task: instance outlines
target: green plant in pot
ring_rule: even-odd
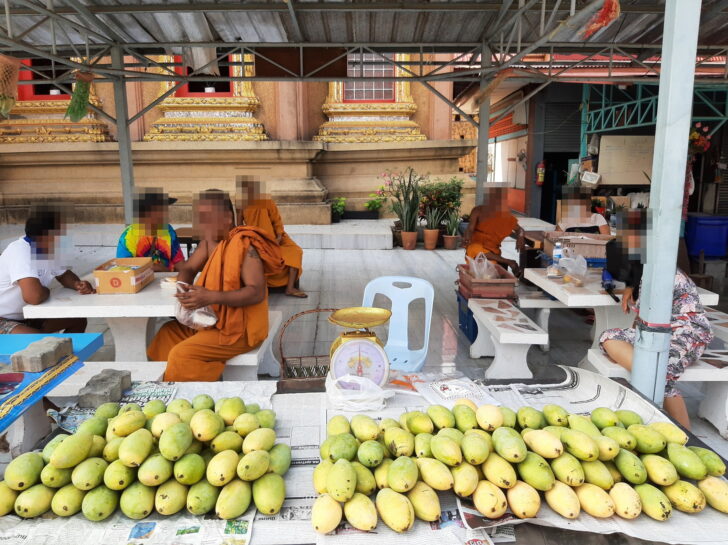
[[[445,249],[452,250],[457,248],[460,237],[459,228],[461,222],[459,212],[456,210],[452,210],[445,218],[445,234],[443,237],[443,244]]]
[[[440,232],[440,227],[445,216],[444,211],[438,208],[430,207],[425,210],[425,215],[426,225],[424,231],[424,245],[426,250],[433,250],[436,248]]]
[[[418,174],[411,167],[401,173],[389,173],[385,175],[385,183],[392,201],[391,207],[401,224],[402,247],[410,251],[416,247],[417,231],[419,219],[420,191],[420,183],[427,178]]]
[[[346,198],[342,197],[337,197],[331,201],[331,205],[332,223],[338,223],[343,215],[345,210]]]

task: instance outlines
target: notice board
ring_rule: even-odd
[[[601,137],[598,170],[602,177],[599,185],[645,185],[650,184],[645,174],[652,178],[652,168],[654,141],[654,136],[624,136],[606,135]]]

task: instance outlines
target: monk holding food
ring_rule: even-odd
[[[239,179],[239,192],[243,199],[240,210],[245,225],[258,228],[267,233],[279,243],[286,269],[280,273],[266,275],[267,287],[285,287],[285,294],[293,297],[306,298],[307,294],[296,287],[302,273],[302,265],[303,251],[286,233],[279,211],[274,201],[267,195],[261,191],[261,183],[247,178]]]
[[[203,228],[200,245],[181,270],[178,279],[184,287],[177,297],[181,306],[190,311],[207,307],[214,311],[217,321],[214,326],[196,330],[174,321],[166,323],[154,338],[148,350],[148,358],[152,361],[168,361],[164,381],[216,381],[221,377],[228,359],[251,350],[260,344],[268,335],[268,311],[266,274],[278,274],[285,267],[275,240],[262,230],[249,227],[234,227],[225,235],[224,230],[234,225],[231,202],[226,193],[218,191],[202,192],[196,204],[196,215]],[[193,286],[191,281],[200,268],[201,272]],[[218,234],[224,234],[221,240],[216,240]]]

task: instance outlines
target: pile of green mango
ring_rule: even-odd
[[[334,416],[327,424],[327,437],[320,446],[321,462],[313,472],[313,485],[318,497],[312,509],[312,525],[317,532],[330,533],[344,520],[358,530],[373,531],[380,520],[399,533],[411,529],[415,520],[436,521],[441,516],[438,492],[451,490],[463,498],[471,498],[479,513],[494,520],[509,512],[520,518],[536,517],[542,505],[542,494],[548,506],[561,516],[574,520],[582,511],[599,518],[617,516],[631,520],[643,514],[661,522],[670,518],[673,509],[696,514],[707,506],[728,514],[728,482],[723,477],[726,467],[719,456],[706,448],[685,446],[689,438],[680,428],[669,422],[654,422],[647,426],[635,411],[598,408],[588,415],[570,414],[558,405],[546,405],[540,410],[527,406],[516,410],[492,405],[477,406],[467,399],[458,400],[452,410],[440,405],[402,414],[398,421],[390,418],[376,420],[366,415]]]
[[[118,509],[131,519],[142,519],[155,512],[165,516],[175,514],[186,508],[193,516],[213,512],[222,519],[234,519],[244,514],[253,502],[259,511],[270,515],[279,512],[285,498],[284,476],[291,465],[291,450],[288,445],[276,442],[274,410],[261,410],[257,404],[247,404],[239,397],[215,399],[203,394],[191,400],[174,399],[167,405],[160,400],[151,400],[142,407],[137,404],[106,403],[97,408],[94,415],[83,422],[73,435],[58,434],[39,452],[24,453],[9,463],[0,486],[0,515],[14,513],[23,518],[38,517],[50,510],[58,516],[68,517],[80,512],[90,521],[103,521]]]

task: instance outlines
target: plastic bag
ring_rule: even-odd
[[[497,268],[486,258],[485,254],[481,252],[474,259],[466,255],[466,260],[468,264],[469,270],[475,279],[481,280],[484,279],[490,279],[499,278],[499,274]]]
[[[386,407],[386,400],[396,395],[393,390],[385,390],[368,378],[354,375],[346,375],[335,380],[327,373],[326,382],[326,391],[329,402],[333,408],[352,412],[380,410]]]
[[[572,279],[575,284],[582,285],[586,276],[588,268],[587,261],[583,256],[569,252],[569,255],[573,255],[573,257],[565,257],[560,259],[559,263],[559,267],[565,271],[564,279],[567,280],[567,275]]]
[[[178,322],[186,326],[196,330],[206,329],[215,325],[217,321],[217,317],[212,309],[207,306],[192,310],[187,309],[182,306],[178,300],[175,304],[175,316]],[[177,282],[177,292],[180,293],[186,291],[185,287],[189,284],[182,282]]]

